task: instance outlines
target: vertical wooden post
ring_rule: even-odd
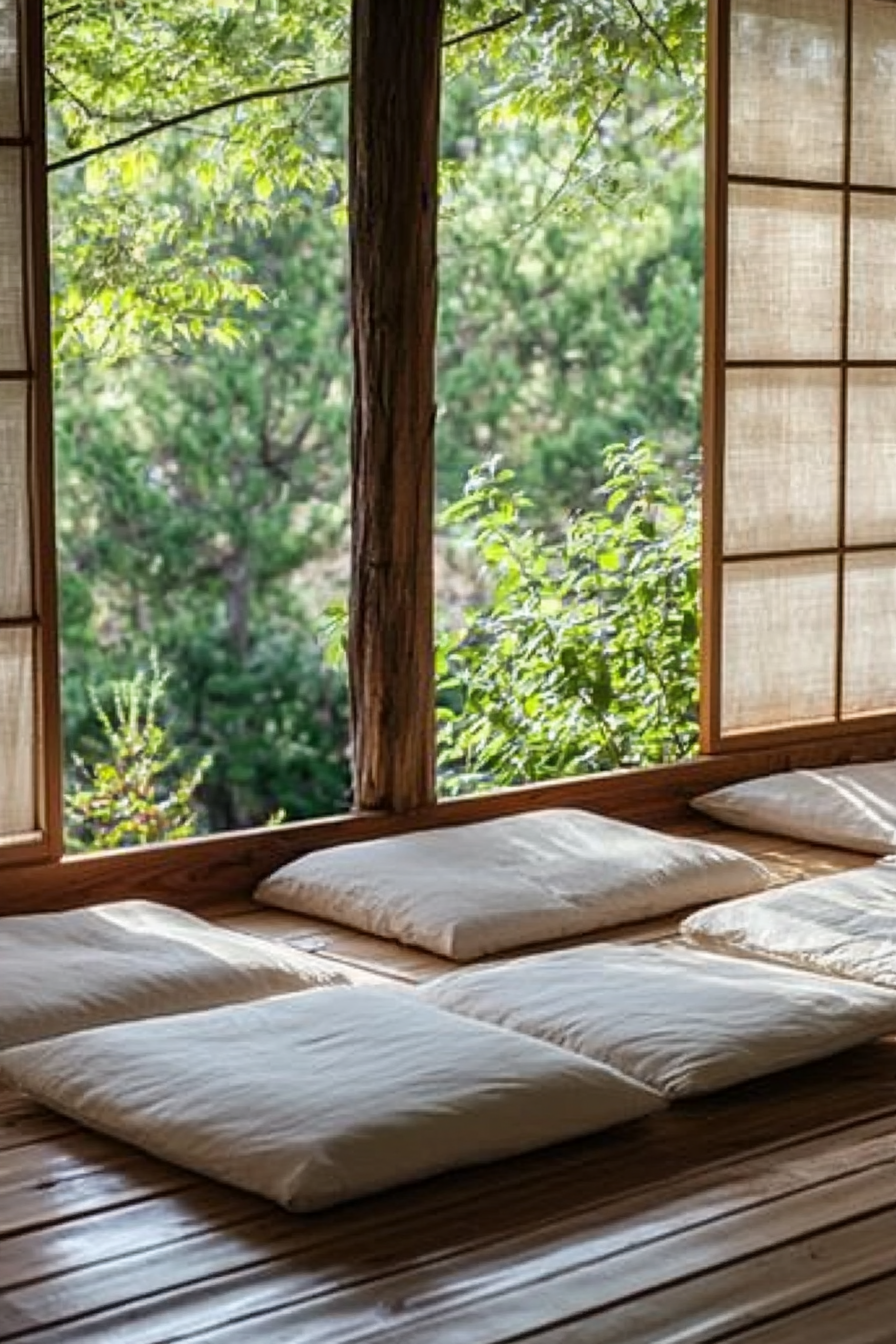
[[[703,466],[702,519],[702,612],[700,643],[700,750],[710,755],[720,750],[722,710],[723,539],[726,375],[728,187],[728,144],[730,33],[731,23],[730,0],[709,0],[707,7],[706,64],[705,225],[702,458]]]
[[[435,751],[432,544],[434,479],[437,169],[443,0],[353,0],[350,108],[349,192],[354,376],[352,443],[352,555],[349,651],[355,806],[408,812],[435,800]]]

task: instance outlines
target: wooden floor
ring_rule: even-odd
[[[896,1339],[896,1043],[882,1042],[829,1062],[693,1103],[594,1139],[474,1172],[458,1174],[327,1214],[303,1219],[158,1162],[41,1110],[17,1094],[0,1091],[0,1341],[27,1340],[34,1344],[171,1344],[185,1340],[227,1344],[313,1344],[372,1341],[394,1344],[699,1344],[892,1344]],[[220,905],[214,915],[229,925],[296,942],[342,962],[355,977],[418,980],[444,969],[439,959],[286,915]],[[781,878],[867,862],[859,857],[743,837],[742,846],[767,856]],[[670,937],[671,925],[625,931],[627,937]]]

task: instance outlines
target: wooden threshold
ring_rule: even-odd
[[[888,732],[868,727],[842,736],[700,757],[682,763],[523,786],[470,797],[451,799],[409,814],[361,813],[99,854],[69,857],[58,861],[0,867],[0,915],[79,906],[101,900],[141,896],[196,910],[215,900],[246,897],[264,876],[288,861],[313,850],[407,831],[473,822],[543,807],[580,807],[661,829],[694,821],[688,802],[702,792],[747,778],[778,771],[896,757],[896,728]]]

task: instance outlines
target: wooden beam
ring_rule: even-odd
[[[661,829],[695,819],[688,811],[688,800],[707,790],[771,772],[893,758],[896,753],[896,730],[887,735],[878,732],[798,744],[790,743],[667,765],[531,784],[478,796],[450,799],[405,818],[393,813],[362,813],[108,852],[72,856],[56,863],[33,862],[0,872],[0,916],[83,905],[100,900],[144,897],[199,910],[218,900],[245,899],[261,879],[280,865],[314,850],[420,829],[470,823],[541,808],[578,807]]]
[[[728,162],[728,133],[730,0],[708,0],[706,48],[707,58],[705,179],[705,247],[702,454],[702,613],[700,647],[700,747],[704,753],[718,752],[721,739],[722,669],[724,459],[726,365]]]
[[[355,374],[352,436],[352,551],[349,653],[355,806],[406,813],[432,803],[435,795],[435,743],[432,544],[434,479],[437,169],[443,0],[352,0],[349,187],[353,344]]]

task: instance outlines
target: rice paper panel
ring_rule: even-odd
[[[843,681],[843,713],[847,716],[896,711],[896,551],[884,551],[848,556],[845,561]]]
[[[896,6],[889,0],[854,0],[852,108],[851,179],[854,184],[896,187],[896,51]]]
[[[21,373],[27,370],[25,327],[25,290],[23,240],[22,151],[16,148],[0,148],[0,373]]]
[[[840,374],[836,369],[729,369],[726,378],[726,416],[724,466],[724,550],[727,555],[762,552],[836,547],[838,534]]]
[[[841,349],[841,287],[843,216],[841,193],[815,190],[731,184],[729,191],[728,240],[727,349],[729,360],[838,360]]]
[[[0,619],[28,618],[32,610],[31,540],[27,399],[28,389],[24,382],[0,382]]]
[[[28,629],[0,629],[0,778],[4,782],[0,792],[0,841],[31,834],[39,828],[35,800],[35,761],[37,742],[37,728],[34,709],[35,673],[32,630]]]
[[[846,503],[846,543],[851,546],[896,543],[896,369],[851,369],[848,376]]]
[[[15,0],[0,0],[0,136],[7,138],[18,138],[22,132],[20,118],[19,61],[18,5]]]
[[[845,129],[846,8],[842,0],[733,0],[730,24],[730,89],[729,172],[769,177],[837,183],[843,181]]]
[[[721,724],[723,733],[773,728],[833,719],[836,705],[837,556],[817,556],[785,560],[730,562],[723,570],[722,670],[721,681]]]
[[[851,198],[849,339],[850,359],[896,360],[896,199],[854,192]]]

